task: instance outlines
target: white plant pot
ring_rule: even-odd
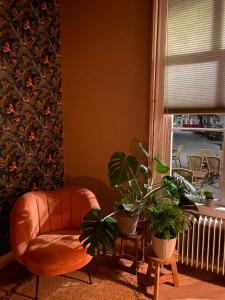
[[[168,240],[164,239],[160,239],[154,236],[152,236],[152,246],[153,250],[157,257],[164,259],[167,258],[171,258],[173,255],[175,250],[177,238],[170,239]]]

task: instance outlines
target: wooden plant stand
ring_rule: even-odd
[[[147,276],[151,277],[153,273],[154,275],[154,300],[158,300],[159,284],[159,283],[170,282],[172,281],[175,287],[179,287],[178,277],[177,266],[177,262],[178,254],[175,252],[173,256],[171,258],[167,259],[163,259],[152,256],[148,256],[148,263]],[[171,272],[168,271],[166,274],[162,271],[161,266],[163,265],[170,265],[171,267]]]
[[[120,246],[119,253],[115,251],[114,252],[114,256],[118,256],[119,259],[127,259],[134,262],[136,271],[136,273],[139,266],[139,264],[144,262],[145,258],[145,247],[146,227],[146,222],[144,221],[140,222],[139,220],[140,225],[138,226],[137,233],[131,235],[127,234],[119,233],[117,237],[120,241]],[[131,242],[134,246],[134,251],[133,255],[126,253],[125,248],[124,250],[124,245],[127,241]]]

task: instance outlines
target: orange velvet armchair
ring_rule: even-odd
[[[92,257],[86,253],[79,240],[80,233],[79,228],[83,218],[91,208],[99,208],[98,202],[94,194],[89,189],[78,187],[65,187],[54,191],[35,191],[29,192],[18,198],[13,207],[11,214],[11,222],[10,227],[11,233],[11,245],[16,258],[21,263],[27,266],[30,271],[37,275],[36,290],[36,300],[38,291],[39,275],[58,275],[77,270],[85,266],[91,261]],[[89,274],[90,284],[91,279]]]

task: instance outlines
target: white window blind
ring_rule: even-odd
[[[167,40],[166,55],[165,84],[165,113],[200,113],[225,112],[225,0],[168,0]]]

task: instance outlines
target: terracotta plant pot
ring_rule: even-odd
[[[214,198],[207,198],[206,196],[205,201],[205,205],[208,207],[213,207],[214,205]]]
[[[170,239],[168,240],[164,239],[160,239],[154,236],[152,236],[152,247],[156,256],[160,258],[171,258],[173,255],[175,250],[177,238]]]

